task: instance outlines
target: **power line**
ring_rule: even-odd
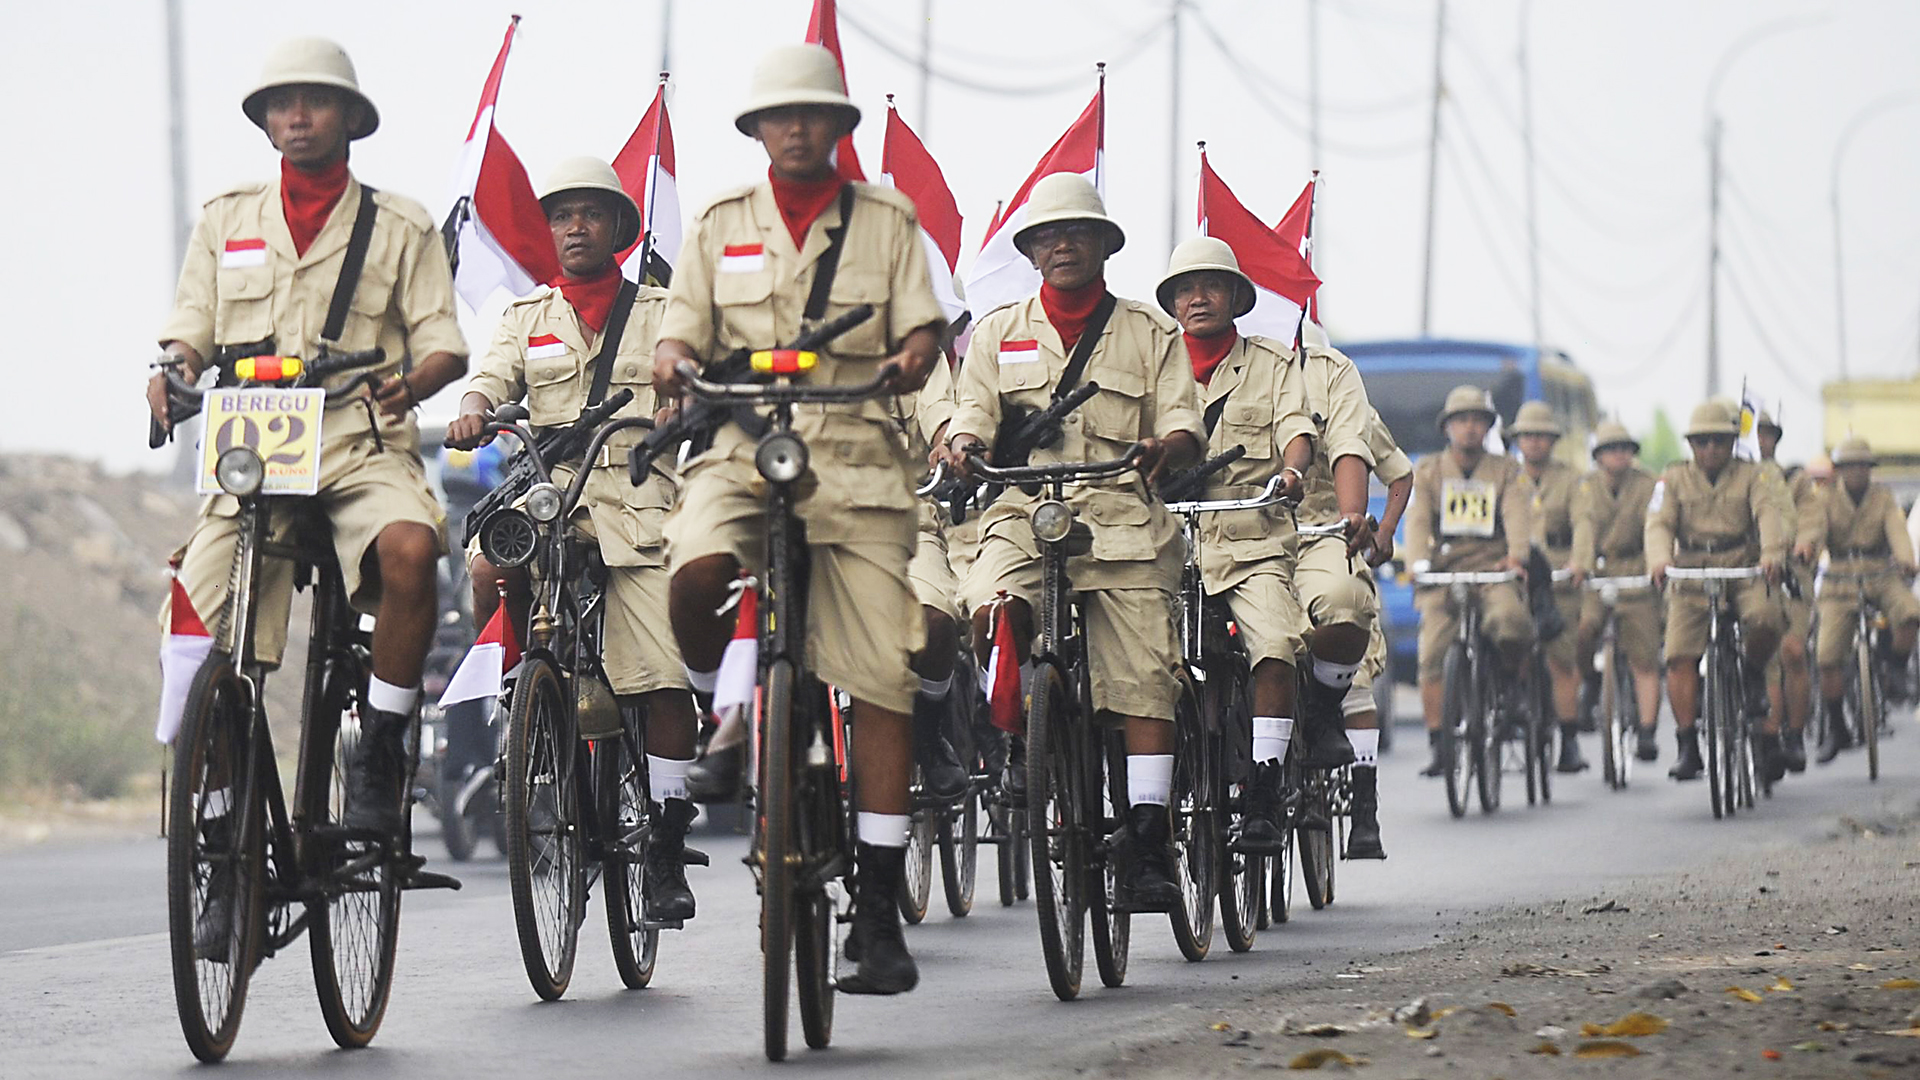
[[[1083,66],[1073,74],[1049,81],[1015,84],[1003,82],[991,82],[958,73],[943,67],[929,63],[926,68],[933,77],[943,82],[978,93],[1011,97],[1023,97],[1061,92],[1088,85],[1088,74]],[[918,54],[897,46],[862,22],[860,18],[841,8],[838,13],[844,22],[880,49],[902,62],[918,68],[923,60]],[[1158,40],[1159,34],[1147,28],[1132,39],[1131,44],[1106,63],[1109,71],[1119,68],[1138,56]]]
[[[1799,392],[1810,397],[1815,396],[1815,390],[1802,382],[1796,369],[1779,351],[1772,335],[1768,333],[1742,284],[1739,276],[1733,272],[1729,263],[1725,277],[1730,291],[1747,317],[1751,328],[1762,343],[1764,353],[1773,363],[1783,377]]]

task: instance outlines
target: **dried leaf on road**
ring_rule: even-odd
[[[1434,1028],[1408,1028],[1403,1030],[1407,1036],[1411,1038],[1423,1040],[1431,1040],[1437,1036],[1438,1030]]]
[[[1211,1031],[1222,1032],[1232,1030],[1232,1025],[1225,1022],[1217,1022],[1209,1025]]]
[[[1517,1017],[1517,1012],[1511,1005],[1504,1002],[1496,1001],[1487,1003],[1486,1008],[1503,1013],[1510,1017]]]
[[[1741,1000],[1753,1003],[1763,1001],[1762,995],[1738,986],[1728,986],[1725,992],[1733,995]]]
[[[1319,1069],[1329,1065],[1357,1066],[1365,1064],[1364,1060],[1354,1058],[1337,1050],[1327,1049],[1317,1049],[1297,1056],[1290,1061],[1288,1068],[1294,1070],[1306,1070]]]
[[[1780,975],[1776,980],[1768,989],[1774,992],[1790,992],[1796,989],[1795,984],[1785,977]]]
[[[1603,904],[1583,909],[1583,914],[1620,913],[1631,912],[1630,908],[1620,904],[1615,900],[1609,899]]]
[[[1876,970],[1873,966],[1863,963],[1855,963],[1849,966],[1850,970],[1866,972],[1870,972]]]
[[[1881,1031],[1880,1034],[1892,1036],[1918,1038],[1920,1038],[1920,1027],[1914,1027],[1910,1028]]]
[[[1645,1012],[1635,1011],[1610,1024],[1604,1025],[1589,1023],[1583,1025],[1583,1034],[1590,1036],[1625,1036],[1634,1037],[1658,1034],[1666,1030],[1669,1025],[1668,1021]]]
[[[1897,978],[1881,983],[1880,988],[1884,990],[1903,990],[1920,988],[1920,982],[1910,978]]]
[[[1580,1043],[1573,1052],[1574,1057],[1583,1059],[1620,1058],[1641,1056],[1643,1052],[1628,1042],[1616,1040],[1596,1040]]]
[[[1779,1051],[1772,1049],[1763,1049],[1761,1055],[1764,1059],[1776,1061],[1781,1059],[1782,1055]]]
[[[1562,1052],[1555,1042],[1544,1041],[1529,1050],[1529,1054],[1548,1056],[1560,1056]]]
[[[1807,1052],[1821,1052],[1827,1049],[1825,1044],[1815,1041],[1810,1040],[1795,1044],[1791,1048],[1796,1051]]]

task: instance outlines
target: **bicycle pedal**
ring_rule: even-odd
[[[690,847],[684,847],[682,857],[683,865],[705,867],[710,866],[710,858],[707,853]]]
[[[462,883],[452,876],[432,871],[416,870],[403,881],[402,888],[407,890],[430,889],[447,889],[457,891],[462,888]]]
[[[680,930],[684,929],[684,921],[676,919],[670,920],[653,920],[649,919],[641,921],[643,931]]]

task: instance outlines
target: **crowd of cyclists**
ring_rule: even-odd
[[[300,555],[248,541],[260,492],[242,445],[220,447],[214,496],[174,562],[184,594],[209,625],[257,627],[215,655],[257,680],[283,660],[287,600],[312,563],[333,566],[346,601],[372,620],[361,680],[342,689],[310,663],[309,684],[343,695],[333,830],[299,834],[303,858],[286,902],[338,905],[389,852],[408,854],[422,667],[437,625],[434,563],[452,545],[422,467],[415,406],[450,386],[462,396],[446,445],[470,451],[510,432],[527,455],[551,432],[590,429],[464,538],[476,625],[502,606],[514,638],[566,679],[546,768],[524,765],[520,846],[540,874],[576,814],[597,839],[586,857],[637,870],[628,924],[643,984],[658,931],[694,920],[694,802],[748,800],[761,889],[851,908],[838,992],[897,995],[919,982],[900,916],[918,823],[977,801],[1000,840],[1032,843],[1032,874],[1059,927],[1091,917],[1104,978],[1124,978],[1126,916],[1165,912],[1195,937],[1194,891],[1270,913],[1292,844],[1342,831],[1342,859],[1383,860],[1375,696],[1386,653],[1373,574],[1399,559],[1419,586],[1419,692],[1433,756],[1423,773],[1498,784],[1503,740],[1522,746],[1530,784],[1588,769],[1579,738],[1622,709],[1634,757],[1654,761],[1662,683],[1674,720],[1678,781],[1710,771],[1698,730],[1722,718],[1714,649],[1737,648],[1737,706],[1765,784],[1806,768],[1808,721],[1820,720],[1822,763],[1870,733],[1848,707],[1856,631],[1865,626],[1896,698],[1920,621],[1907,530],[1863,440],[1835,446],[1829,467],[1787,473],[1771,459],[1779,425],[1760,415],[1761,460],[1736,457],[1740,408],[1712,399],[1692,412],[1686,460],[1653,477],[1624,426],[1602,423],[1584,473],[1553,456],[1562,429],[1544,402],[1527,402],[1505,426],[1485,388],[1455,387],[1437,418],[1448,447],[1411,463],[1370,403],[1358,369],[1333,347],[1239,333],[1257,292],[1227,243],[1206,237],[1179,244],[1150,300],[1115,298],[1104,268],[1127,237],[1085,177],[1055,173],[1034,184],[1015,243],[1043,280],[1028,298],[981,314],[962,339],[936,302],[911,201],[891,189],[841,180],[831,154],[860,120],[831,54],[814,44],[777,48],[760,60],[735,126],[767,150],[767,177],[722,194],[695,215],[669,285],[634,284],[615,260],[641,233],[639,210],[605,161],[569,158],[538,189],[563,276],[508,306],[486,351],[469,366],[441,236],[421,206],[355,179],[346,150],[379,122],[339,46],[306,38],[279,49],[242,108],[282,154],[281,177],[216,196],[195,231],[149,396],[159,427],[182,421],[180,388],[211,367],[234,387],[367,385],[326,410],[309,517],[261,517],[263,537],[321,530]],[[204,998],[217,969],[255,963],[262,939],[248,936],[246,759],[239,755],[181,782],[178,856],[204,866],[176,897],[176,971],[200,990],[201,1056],[226,1053]],[[770,979],[793,949],[810,1043],[831,1027],[803,986],[822,961],[805,919],[762,907]],[[626,756],[585,810],[559,800],[577,741],[622,742]],[[509,669],[497,715],[537,725],[532,676]],[[243,363],[303,352],[364,357],[352,372]],[[737,644],[759,641],[745,696],[728,686]],[[1688,577],[1723,575],[1739,633],[1720,636],[1721,585]],[[383,887],[412,888],[429,877],[410,856]],[[203,686],[187,704],[189,734],[215,707]],[[1367,513],[1370,478],[1389,493],[1378,521]],[[822,761],[838,770],[830,792],[807,787]],[[1236,672],[1231,695],[1201,692],[1224,671]],[[549,535],[566,559],[533,554]]]

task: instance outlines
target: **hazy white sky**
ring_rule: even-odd
[[[1920,6],[1901,0],[1813,3],[1784,0],[1537,0],[1531,11],[1546,335],[1595,375],[1604,405],[1641,427],[1657,404],[1682,417],[1704,391],[1707,85],[1714,65],[1751,27],[1798,14],[1810,24],[1757,43],[1728,68],[1717,99],[1726,124],[1721,319],[1725,388],[1736,392],[1742,375],[1786,399],[1787,457],[1806,456],[1817,442],[1819,384],[1836,370],[1830,182],[1838,133],[1863,107],[1889,93],[1919,91]],[[1259,216],[1276,219],[1306,179],[1307,0],[1186,0],[1178,144],[1170,167],[1168,0],[841,0],[850,89],[868,115],[856,137],[869,171],[878,171],[885,94],[892,92],[944,168],[967,220],[970,254],[989,215],[1092,94],[1094,61],[1108,60],[1107,198],[1130,237],[1108,274],[1117,293],[1148,296],[1175,235],[1192,234],[1196,139],[1206,138],[1214,166]],[[173,282],[162,8],[158,0],[12,5],[0,55],[7,101],[0,132],[16,163],[0,185],[18,214],[0,284],[39,328],[1,361],[16,387],[66,389],[78,370],[98,395],[80,412],[65,393],[14,411],[0,449],[49,449],[101,458],[116,468],[158,467],[145,448],[141,383]],[[511,12],[526,16],[501,95],[499,124],[536,179],[560,156],[617,151],[649,99],[662,54],[662,0],[425,0],[288,5],[230,0],[186,0],[189,178],[194,205],[234,181],[272,174],[277,158],[237,108],[269,46],[288,35],[319,32],[345,43],[384,122],[353,154],[357,174],[445,213],[452,170],[483,77]],[[1326,186],[1322,200],[1324,308],[1336,341],[1418,333],[1434,0],[1319,0]],[[1530,340],[1517,55],[1519,0],[1452,0],[1447,48],[1433,332],[1445,336]],[[1855,374],[1911,375],[1920,359],[1920,103],[1879,114],[1853,140],[1840,175],[1846,223],[1849,357]],[[673,108],[683,206],[764,172],[764,156],[731,127],[753,60],[768,46],[802,37],[811,0],[677,0],[672,21]],[[935,77],[926,101],[912,60],[930,7]],[[493,312],[468,319],[470,340],[483,345]]]

